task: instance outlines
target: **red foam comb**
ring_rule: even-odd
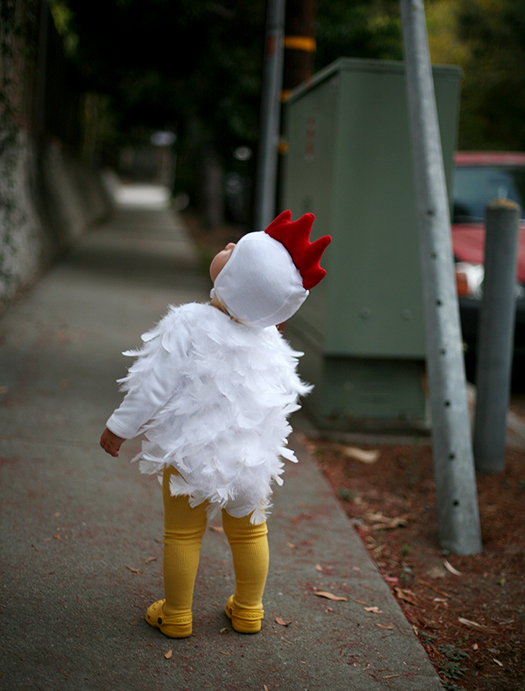
[[[320,265],[321,256],[332,239],[330,236],[326,235],[311,243],[309,238],[315,217],[312,213],[307,213],[295,221],[291,222],[291,210],[285,210],[265,229],[266,233],[283,244],[290,254],[296,267],[300,272],[303,279],[303,286],[305,290],[309,290],[319,283],[327,273]]]

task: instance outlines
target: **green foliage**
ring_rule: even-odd
[[[449,679],[456,680],[460,678],[465,674],[466,670],[457,662],[448,661],[444,661],[439,663],[439,668],[442,673]]]
[[[450,661],[457,662],[468,657],[468,653],[464,651],[459,649],[453,644],[447,644],[439,647],[439,651]]]
[[[525,0],[502,0],[498,3],[491,0],[433,0],[427,7],[427,23],[432,60],[436,63],[459,64],[464,72],[460,116],[459,149],[490,149],[525,150]]]
[[[72,16],[70,26],[79,39],[75,57],[90,90],[105,93],[111,96],[113,108],[119,115],[120,130],[125,133],[138,125],[155,129],[176,128],[181,138],[189,134],[192,120],[200,120],[200,133],[208,140],[214,140],[218,150],[227,155],[237,144],[256,142],[264,30],[264,0],[254,0],[249,4],[241,0],[228,0],[220,4],[194,0],[180,0],[176,3],[165,0],[151,0],[147,3],[140,0],[92,0],[89,4],[79,0],[68,0]]]
[[[27,15],[25,23],[14,0],[0,0],[0,294],[5,295],[10,292],[15,282],[15,275],[13,271],[13,260],[17,253],[16,238],[17,226],[23,222],[23,213],[14,202],[15,174],[17,159],[17,137],[19,130],[17,120],[22,113],[23,103],[19,86],[25,58],[31,58],[29,50],[24,51],[26,32],[31,15],[31,1],[26,4]]]
[[[320,69],[341,57],[350,57],[398,60],[403,59],[402,34],[398,3],[389,1],[318,0],[316,23],[316,38],[317,42],[316,69]]]
[[[338,496],[341,500],[349,502],[351,499],[351,494],[349,490],[345,488],[341,487],[339,488],[338,489]]]

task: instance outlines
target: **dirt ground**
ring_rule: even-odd
[[[525,450],[508,449],[505,471],[496,475],[478,476],[477,481],[483,548],[481,554],[460,557],[442,552],[438,546],[436,507],[431,448],[426,441],[408,446],[354,446],[304,438],[303,442],[315,457],[349,518],[354,524],[366,547],[416,632],[448,691],[524,691],[525,684]],[[244,228],[228,226],[205,232],[195,217],[185,213],[184,218],[200,251],[204,267],[219,249],[242,236]],[[525,417],[525,395],[513,395],[512,411]]]
[[[520,691],[524,689],[525,608],[524,587],[525,551],[525,452],[510,449],[507,454],[505,471],[495,476],[480,476],[477,481],[483,541],[483,553],[474,556],[460,557],[440,552],[437,540],[437,523],[431,449],[427,445],[358,447],[305,439],[306,446],[314,455],[369,552],[423,644],[447,689],[464,689],[468,691]]]

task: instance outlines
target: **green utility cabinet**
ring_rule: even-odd
[[[302,377],[316,386],[304,404],[319,425],[344,429],[428,427],[425,385],[423,314],[407,100],[404,63],[341,58],[291,94],[285,110],[285,126],[288,150],[285,156],[281,206],[292,210],[293,219],[309,211],[316,215],[312,239],[328,233],[333,239],[321,262],[329,273],[287,325],[287,337],[304,355],[299,364]],[[455,67],[433,67],[433,73],[446,174],[450,189],[457,129],[461,71]]]

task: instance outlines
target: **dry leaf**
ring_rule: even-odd
[[[383,679],[389,679],[401,676],[400,674],[392,674],[394,675],[389,675],[383,676]]]
[[[382,610],[378,609],[380,608],[376,606],[371,606],[373,607],[364,607],[365,611],[372,613],[382,613]]]
[[[460,617],[459,619],[458,617],[458,621],[464,625],[473,628],[482,629],[486,628],[485,626],[473,621],[465,619]]]
[[[450,595],[431,584],[423,580],[419,579],[418,578],[418,583],[422,584],[446,598],[450,598],[452,596]]]
[[[150,557],[144,560],[146,564],[157,560],[157,557],[153,556],[154,557]]]
[[[291,621],[286,622],[280,617],[276,616],[274,611],[272,611],[274,618],[275,621],[280,625],[285,627],[292,623]]]
[[[323,570],[322,566],[319,564],[317,564],[315,568],[317,571],[322,572]]]
[[[444,564],[445,568],[451,573],[458,576],[462,575],[461,572],[460,572],[456,569],[446,560],[445,559]]]
[[[62,539],[60,535],[56,534],[54,534],[53,537],[55,539],[60,540]]]
[[[342,452],[348,457],[353,458],[367,464],[374,464],[379,460],[380,456],[380,450],[366,450],[355,447],[347,446],[342,446]]]
[[[221,635],[222,634],[227,631],[229,631],[229,628],[227,627],[223,627],[220,631]]]
[[[333,601],[348,601],[346,597],[337,596],[331,593],[323,591],[314,591],[314,593],[313,594],[317,596],[326,598]]]
[[[476,642],[472,647],[473,650],[476,651],[479,649],[479,646]]]
[[[476,622],[465,619],[460,617],[458,620],[460,623],[470,628],[474,628],[474,629],[488,633],[497,633],[497,631],[485,625],[480,624]]]
[[[493,660],[495,663],[501,667],[503,667],[503,663],[502,663],[498,660],[495,658],[493,658]]]
[[[386,517],[381,513],[377,513],[375,514],[368,514],[364,517],[369,521],[374,523],[371,527],[372,530],[387,530],[405,526],[410,516],[406,515],[395,517]]]
[[[398,599],[402,600],[414,605],[417,605],[417,602],[415,596],[411,591],[399,588],[400,587],[394,587],[394,591]]]
[[[265,691],[269,691],[268,687],[264,684],[263,686],[264,690]]]
[[[375,625],[383,629],[389,630],[393,630],[396,628],[392,625],[385,625],[378,623],[375,624]]]
[[[139,622],[135,620],[128,623],[130,624],[128,625],[133,626],[138,626]]]
[[[134,568],[127,565],[125,565],[130,571],[136,574],[140,574],[140,570],[138,568]]]
[[[172,649],[169,650],[169,651],[164,654],[164,656],[166,659],[170,659],[172,656]]]
[[[289,542],[284,543],[291,549],[294,549],[295,547],[295,545]]]

